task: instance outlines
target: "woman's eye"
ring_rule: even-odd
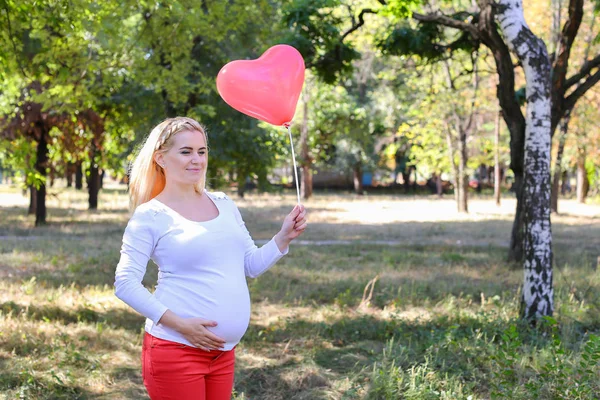
[[[182,154],[189,154],[189,151],[184,151],[182,152],[180,153]]]
[[[202,155],[206,154],[206,151],[200,151],[199,154]]]

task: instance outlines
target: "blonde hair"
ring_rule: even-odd
[[[153,156],[158,152],[163,153],[168,151],[173,145],[173,139],[176,134],[183,131],[196,131],[203,134],[208,145],[208,138],[205,129],[198,122],[193,119],[185,117],[177,117],[164,120],[153,129],[145,141],[134,161],[131,169],[129,183],[130,201],[129,205],[131,211],[135,210],[138,206],[150,200],[155,197],[164,189],[166,182],[166,178],[163,168],[156,163]],[[202,194],[205,188],[206,170],[199,182],[195,184],[195,192]]]

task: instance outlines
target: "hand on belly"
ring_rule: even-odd
[[[210,328],[217,325],[217,322],[195,317],[197,318],[189,318],[181,319],[179,323],[179,332],[193,345],[204,350],[218,350],[222,349],[227,341],[223,338],[219,337],[219,335],[211,331]]]

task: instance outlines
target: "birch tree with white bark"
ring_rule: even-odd
[[[496,17],[509,48],[515,53],[525,71],[527,102],[524,155],[524,174],[522,195],[524,219],[524,281],[521,313],[525,318],[536,319],[542,316],[553,315],[553,268],[552,238],[550,216],[550,192],[551,108],[550,73],[551,69],[549,57],[544,42],[533,34],[524,19],[522,0],[500,0],[497,5]]]

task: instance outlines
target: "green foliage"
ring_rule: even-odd
[[[589,183],[590,183],[590,187],[599,186],[600,186],[600,177],[598,173],[598,167],[595,163],[593,159],[587,158],[585,164],[585,169]]]
[[[437,43],[440,35],[443,30],[436,24],[428,23],[420,24],[418,29],[412,28],[409,22],[403,22],[401,26],[396,28],[385,38],[378,41],[378,46],[384,54],[399,55],[418,55],[426,59],[438,59],[445,55],[445,51]]]
[[[213,137],[213,160],[216,168],[239,169],[265,183],[267,170],[272,166],[283,146],[268,146],[274,142],[252,119],[228,107],[218,96],[214,80],[220,68],[232,59],[255,58],[278,38],[278,9],[268,0],[200,3],[188,1],[155,4],[109,1],[100,3],[78,0],[70,3],[45,1],[8,2],[2,10],[11,21],[10,29],[4,25],[0,32],[0,46],[8,51],[0,52],[0,65],[7,66],[2,71],[6,83],[0,96],[0,118],[11,119],[26,113],[15,114],[15,105],[20,107],[27,101],[43,104],[43,113],[58,115],[70,122],[67,126],[55,127],[51,133],[49,165],[57,175],[64,173],[67,162],[83,161],[85,165],[98,164],[100,168],[111,168],[119,177],[124,174],[133,151],[149,133],[151,128],[167,116],[186,115],[195,118],[208,127]],[[80,126],[79,114],[89,109],[101,116],[105,132],[99,138],[85,126]],[[15,158],[21,153],[11,155],[11,164],[17,169],[23,169],[27,160]],[[99,152],[91,161],[90,142],[95,141]],[[41,90],[27,90],[32,83],[40,84]]]
[[[417,123],[410,125],[406,123],[401,125],[398,129],[398,135],[404,139],[405,145],[410,148],[408,155],[411,164],[415,164],[420,171],[427,176],[433,173],[449,173],[451,170],[451,165],[447,150],[444,128],[441,124],[436,124],[434,120],[423,126]]]
[[[20,181],[23,189],[30,185],[34,186],[38,189],[45,181],[45,177],[41,176],[35,168],[35,161],[36,147],[34,142],[24,137],[18,137],[12,140],[0,140],[0,165],[4,168],[14,171],[17,179],[22,178]]]
[[[391,31],[382,37],[376,39],[377,46],[381,49],[384,54],[395,55],[417,56],[424,60],[432,62],[453,57],[455,52],[471,53],[478,50],[480,44],[472,39],[468,33],[447,28],[433,22],[421,21],[417,23],[411,20],[403,19],[396,24]],[[457,12],[449,17],[460,20],[475,21],[477,16],[466,12]]]
[[[166,116],[185,115],[199,120],[208,130],[210,153],[209,184],[214,187],[224,186],[229,172],[235,173],[242,182],[249,176],[258,181],[260,188],[268,188],[266,176],[278,158],[285,153],[285,132],[265,129],[265,125],[233,109],[222,101],[216,90],[215,77],[222,66],[235,59],[257,58],[281,36],[278,25],[279,10],[267,1],[238,0],[234,2],[214,2],[204,5],[196,2],[159,5],[146,19],[146,33],[142,38],[142,48],[147,49],[147,56],[140,60],[134,84],[139,85],[154,98],[151,102],[158,110],[152,114],[139,110],[140,115],[146,115],[143,125],[136,127],[136,144],[140,142],[154,125]],[[165,38],[165,31],[170,32],[170,36]]]
[[[397,19],[401,19],[410,18],[412,14],[416,7],[423,2],[420,0],[388,0],[385,5],[378,10],[378,13],[383,16],[389,17],[393,17]]]
[[[308,101],[307,109],[308,139],[310,157],[317,166],[328,166],[343,171],[373,171],[377,166],[379,156],[375,150],[375,144],[381,137],[392,132],[395,116],[386,113],[395,100],[393,96],[387,97],[387,80],[378,81],[372,77],[380,70],[385,68],[373,61],[373,54],[366,50],[363,59],[356,61],[353,73],[337,85],[329,85],[308,74],[303,98],[300,103],[293,131],[298,132],[304,119],[304,101]],[[368,77],[365,81],[364,76]]]
[[[502,343],[497,354],[493,358],[497,365],[497,369],[494,372],[496,378],[493,382],[492,396],[502,397],[504,396],[513,397],[517,389],[516,385],[518,380],[518,375],[515,369],[520,359],[519,349],[522,345],[516,325],[511,325],[506,331],[502,333]]]
[[[443,399],[472,399],[473,397],[464,393],[462,386],[458,381],[448,381],[447,377],[441,377],[430,368],[427,363],[411,367],[409,370],[404,370],[395,366],[393,360],[390,364],[379,369],[375,369],[373,375],[373,388],[367,399],[400,399],[415,400],[428,399],[432,400]]]
[[[541,329],[546,329],[551,333],[548,345],[541,349],[543,357],[539,365],[530,365],[522,362],[522,353],[524,346],[519,330],[516,325],[512,325],[501,334],[501,343],[496,353],[493,357],[496,367],[493,371],[492,389],[491,393],[493,398],[516,398],[523,399],[540,398],[567,399],[594,399],[600,392],[599,376],[600,372],[600,337],[592,334],[582,344],[581,354],[579,360],[572,356],[573,351],[561,339],[558,323],[553,317],[546,317]]]
[[[494,165],[495,139],[494,140],[495,123],[493,113],[489,113],[489,121],[479,126],[477,134],[472,137],[470,141],[469,152],[469,157],[468,168],[475,171],[481,163],[489,166]],[[499,145],[499,156],[500,164],[506,166],[510,164],[509,139],[509,133],[503,120],[500,120]]]
[[[325,82],[329,84],[336,82],[340,75],[347,75],[352,69],[352,61],[357,59],[361,56],[350,43],[341,41],[344,18],[338,15],[337,9],[344,3],[339,0],[295,0],[282,8],[282,22],[288,31],[283,41],[297,48],[303,56],[307,67],[315,70],[318,76]]]
[[[0,93],[0,122],[7,127],[0,140],[6,144],[15,140],[28,141],[32,149],[42,133],[49,145],[47,171],[56,176],[64,176],[68,164],[81,161],[88,165],[95,162],[101,169],[116,164],[113,159],[120,156],[129,138],[120,136],[122,131],[98,128],[94,133],[85,117],[90,112],[100,116],[105,128],[120,106],[118,98],[112,98],[130,74],[132,65],[139,54],[134,47],[138,19],[130,3],[109,1],[100,3],[79,0],[70,2],[41,1],[3,2],[2,13],[7,22],[0,30],[0,46],[10,50],[0,54],[1,62],[4,66],[6,89]],[[38,186],[45,182],[44,174],[31,170],[36,161],[36,152],[17,152],[8,153],[6,162],[26,177],[24,184]],[[93,139],[100,152],[91,160],[91,143]],[[35,125],[44,127],[34,132],[29,128]]]
[[[3,96],[19,96],[22,89],[34,82],[39,82],[44,90],[30,93],[31,100],[43,104],[46,110],[74,112],[79,109],[93,107],[98,97],[106,96],[120,84],[126,71],[122,68],[130,62],[134,53],[125,50],[128,40],[133,40],[134,26],[127,22],[130,16],[128,7],[120,8],[120,2],[106,2],[98,3],[82,0],[68,3],[64,2],[42,1],[5,2],[3,12],[10,26],[4,24],[0,34],[1,47],[13,50],[4,54],[6,65],[11,67],[7,72],[7,80],[20,89],[11,93],[3,92]]]
[[[267,179],[268,174],[279,160],[287,154],[289,145],[286,141],[287,135],[283,128],[269,128],[266,123],[258,123],[245,116],[246,120],[238,119],[240,125],[224,122],[221,126],[209,127],[209,146],[210,150],[209,185],[214,188],[224,186],[227,176],[227,172],[235,172],[239,184],[244,184],[247,176],[258,184],[260,190],[270,190],[270,185]]]

